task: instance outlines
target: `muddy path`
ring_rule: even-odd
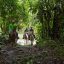
[[[41,48],[37,46],[18,46],[14,47],[7,46],[3,47],[0,51],[0,64],[62,64],[63,60],[61,63],[61,60],[54,57],[52,56],[54,55],[52,55],[50,50]]]

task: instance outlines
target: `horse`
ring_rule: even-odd
[[[29,44],[33,45],[37,45],[36,44],[35,36],[33,31],[25,29],[27,30],[24,31],[23,38],[24,39],[19,39],[17,40],[17,44],[24,45],[31,45]]]
[[[19,45],[25,46],[26,45],[31,45],[35,46],[36,44],[36,40],[34,39],[34,35],[28,34],[30,33],[25,32],[22,39],[19,39],[18,39],[16,43]],[[20,38],[20,36],[18,37]]]
[[[28,41],[29,36],[28,33],[29,32],[25,32],[23,36],[23,39],[27,40],[26,41],[26,45]]]
[[[33,40],[34,42],[35,37],[34,33],[31,31],[27,31],[29,32],[25,32],[23,36],[23,39],[26,39],[26,44],[28,41],[29,39],[31,41],[31,45],[33,45]]]
[[[31,45],[33,45],[33,44],[35,37],[34,33],[31,31],[29,31],[29,35],[28,39],[31,41]]]
[[[18,34],[15,29],[14,31],[13,29],[13,31],[9,33],[9,42],[12,44],[16,42],[19,37],[18,38]]]

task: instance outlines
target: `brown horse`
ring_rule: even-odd
[[[15,29],[14,31],[13,29],[13,31],[9,33],[9,42],[12,44],[14,44],[18,38],[18,34]]]

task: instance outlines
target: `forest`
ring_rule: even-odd
[[[0,64],[64,64],[64,0],[0,0]],[[26,28],[32,27],[34,31],[35,36],[36,44],[35,46],[30,46],[32,45],[26,46],[16,45],[16,43],[14,42],[12,42],[14,46],[11,46],[11,43],[10,43],[12,40],[9,41],[9,27],[12,22],[15,25],[17,33],[22,35],[19,36],[23,37],[21,36],[23,35]],[[13,37],[12,38],[13,40]]]

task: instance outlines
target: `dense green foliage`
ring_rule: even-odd
[[[3,0],[0,0],[0,27],[2,31],[2,32],[7,33],[9,24],[12,22],[14,22],[17,26],[18,27],[24,29],[27,27],[33,26],[31,27],[33,27],[35,32],[36,38],[38,41],[38,42],[42,42],[43,39],[52,39],[58,41],[56,40],[63,41],[64,39],[63,40],[64,35],[64,25],[63,27],[64,21],[64,16],[63,18],[64,14],[64,3],[63,5],[64,1],[62,0],[57,1],[59,0],[5,0],[7,1]]]
[[[38,59],[40,58],[41,60],[41,57],[44,59],[42,60],[46,60],[43,58],[47,58],[47,53],[52,55],[49,56],[57,58],[64,59],[64,0],[0,0],[0,32],[5,34],[0,34],[0,48],[4,47],[6,43],[6,40],[8,36],[7,35],[9,31],[9,27],[10,23],[14,23],[17,27],[17,29],[20,29],[21,33],[24,33],[25,28],[28,27],[28,28],[32,26],[34,30],[35,36],[36,34],[37,45],[43,48],[43,50],[45,50],[49,52],[44,52],[45,53],[41,55],[43,56],[34,56],[34,54],[32,57],[28,57],[23,59],[23,64],[25,64],[26,61],[27,63],[28,64],[32,62],[36,59],[38,58]],[[44,51],[40,51],[42,52]]]
[[[64,14],[64,9],[63,5],[64,6],[63,2],[64,2],[63,0],[58,0],[60,1],[56,0],[51,0],[53,1],[49,0],[39,0],[41,1],[37,0],[33,1],[35,0],[14,0],[16,1],[12,0],[10,1],[8,0],[4,1],[6,0],[1,0],[3,1],[0,0],[0,26],[3,33],[4,32],[8,31],[8,25],[12,22],[18,23],[17,24],[17,26],[23,29],[27,27],[33,26],[36,36],[37,40],[41,42],[42,42],[43,39],[48,39],[50,38],[55,40],[57,39],[63,41],[64,33],[64,25],[63,27],[64,22],[63,22],[64,20],[63,15],[64,17],[63,12]]]

